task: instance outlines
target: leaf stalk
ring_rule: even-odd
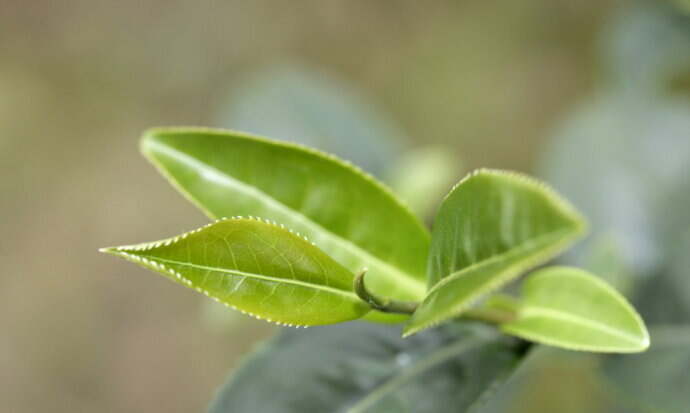
[[[354,290],[358,297],[367,303],[371,307],[376,310],[386,313],[407,314],[413,314],[419,305],[419,302],[410,302],[393,300],[389,298],[384,298],[378,297],[370,292],[366,287],[364,281],[364,277],[368,270],[365,268],[358,273],[354,280]]]

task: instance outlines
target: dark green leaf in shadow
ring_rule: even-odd
[[[260,412],[264,413],[345,412],[352,413],[375,412],[398,412],[433,413],[444,411],[468,412],[480,406],[484,400],[517,366],[524,350],[517,341],[497,334],[492,328],[475,325],[451,325],[408,339],[400,339],[398,328],[358,323],[352,323],[324,328],[316,327],[303,331],[285,330],[277,337],[261,347],[246,361],[220,391],[210,409],[210,413]]]
[[[598,370],[600,355],[588,353],[567,351],[547,346],[535,345],[519,368],[486,405],[481,413],[634,413],[628,410],[620,411],[611,409],[611,396],[601,382]]]
[[[689,228],[676,246],[675,250],[668,259],[664,267],[651,277],[642,281],[636,291],[635,304],[641,313],[650,324],[681,324],[690,325],[690,254],[690,228]],[[677,232],[682,234],[680,225]]]
[[[604,374],[610,381],[611,386],[616,389],[622,399],[628,399],[628,404],[646,407],[645,411],[664,413],[687,413],[690,406],[690,328],[686,326],[666,326],[651,329],[652,344],[649,350],[643,354],[611,357],[605,359],[602,368]]]

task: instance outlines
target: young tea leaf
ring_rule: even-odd
[[[370,310],[353,292],[353,274],[301,237],[277,225],[253,219],[235,218],[218,222],[175,238],[152,243],[104,249],[103,251],[121,257],[155,271],[181,284],[197,290],[218,301],[252,316],[281,324],[303,326],[335,323],[360,318]]]
[[[543,184],[535,180],[519,174],[492,170],[480,170],[465,178],[451,191],[442,204],[434,224],[429,260],[429,293],[407,324],[404,335],[409,335],[458,315],[486,294],[497,289],[527,270],[552,258],[562,251],[584,232],[585,222],[572,206]]]
[[[501,325],[501,329],[506,333],[531,341],[573,350],[621,353],[641,352],[649,347],[649,335],[641,318],[624,297],[598,277],[576,268],[564,267],[551,267],[536,272],[527,279],[523,285],[523,302],[515,320]]]
[[[142,151],[178,189],[211,217],[236,216],[261,216],[277,222],[303,234],[352,273],[368,267],[368,285],[375,294],[402,300],[420,300],[425,292],[426,260],[430,236],[418,219],[381,184],[355,167],[332,156],[294,144],[268,140],[234,132],[205,129],[155,129],[148,132],[142,140]]]

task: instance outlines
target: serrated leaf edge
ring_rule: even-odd
[[[423,225],[418,217],[404,200],[398,197],[392,189],[355,164],[348,160],[339,157],[333,154],[311,147],[299,143],[279,140],[229,129],[186,126],[179,126],[177,127],[168,127],[152,128],[145,131],[143,136],[145,137],[165,133],[204,133],[221,136],[229,134],[235,135],[250,140],[257,142],[267,142],[274,145],[282,147],[300,150],[329,160],[335,163],[345,167],[375,186],[383,192],[410,216],[427,239],[430,240],[430,234],[427,228]],[[141,145],[141,151],[147,158],[144,146],[144,138]]]
[[[465,300],[447,312],[449,314],[435,317],[425,323],[410,329],[404,329],[403,337],[407,337],[425,329],[433,327],[452,317],[461,315],[463,311],[467,310],[483,297],[497,290],[503,286],[509,283],[515,278],[528,271],[532,268],[542,263],[546,258],[559,254],[569,247],[573,242],[583,235],[584,232],[575,230],[571,235],[564,238],[558,243],[531,257],[518,264],[508,267],[499,273],[502,274],[492,282],[486,284],[485,288],[478,289]],[[480,263],[474,264],[463,269],[455,272],[439,281],[428,293],[427,297],[447,284],[461,277],[464,273],[478,267],[490,264],[497,260],[505,258],[505,254],[500,254]],[[572,232],[563,230],[547,234],[532,240],[528,243],[521,245],[522,249],[526,249],[529,245],[545,238],[557,237],[563,233]]]
[[[569,201],[558,193],[552,186],[545,182],[523,173],[514,171],[488,168],[478,168],[469,173],[453,186],[443,199],[442,203],[446,201],[454,192],[460,186],[467,181],[478,176],[486,175],[489,176],[498,176],[515,178],[519,182],[540,190],[544,191],[548,200],[564,211],[575,220],[579,222],[582,227],[582,231],[586,232],[588,228],[587,220],[582,215]]]
[[[461,305],[451,311],[454,315],[458,315],[476,303],[481,297],[494,291],[510,282],[512,278],[516,277],[542,262],[545,256],[558,255],[564,251],[573,243],[586,234],[588,227],[587,221],[571,203],[561,196],[550,186],[546,183],[522,173],[488,168],[480,168],[471,172],[456,183],[443,199],[442,203],[446,201],[462,184],[473,178],[481,175],[498,176],[508,176],[516,179],[522,183],[543,190],[549,202],[551,202],[560,209],[576,223],[574,230],[563,230],[550,233],[522,245],[525,249],[528,243],[535,243],[540,239],[548,237],[555,237],[561,233],[574,232],[571,236],[565,238],[548,249],[517,266],[510,267],[503,271],[504,276],[492,283],[488,284],[486,288],[473,295]],[[450,274],[439,281],[427,292],[425,299],[437,289],[449,282],[459,277],[461,273],[482,265],[486,265],[500,258],[505,258],[506,252],[479,263],[477,263]],[[438,317],[424,324],[412,329],[404,329],[403,337],[407,337],[427,328],[434,327],[453,315],[446,317]]]
[[[141,264],[153,270],[166,273],[174,277],[186,286],[199,292],[219,303],[234,310],[257,319],[285,327],[302,328],[307,328],[307,325],[303,325],[279,322],[257,314],[240,309],[211,295],[209,291],[193,285],[192,282],[177,271],[163,264],[132,253],[133,251],[142,252],[161,247],[174,245],[190,236],[221,222],[236,220],[253,220],[281,228],[303,239],[316,247],[316,245],[303,235],[280,224],[264,218],[252,216],[243,217],[240,216],[218,219],[202,227],[189,231],[177,236],[159,241],[117,247],[103,248],[98,251],[118,255],[132,262]]]
[[[430,240],[430,234],[428,230],[420,221],[405,202],[398,197],[391,189],[368,173],[349,161],[340,158],[332,154],[320,150],[296,143],[277,140],[261,136],[257,136],[227,129],[223,129],[196,127],[170,127],[166,128],[153,128],[144,132],[140,145],[140,151],[182,196],[198,208],[207,216],[212,219],[218,218],[206,208],[193,196],[177,182],[171,174],[152,156],[147,152],[146,145],[161,145],[156,142],[146,142],[153,139],[157,134],[174,133],[205,133],[220,136],[233,135],[256,142],[267,143],[298,150],[330,160],[350,170],[375,186],[389,197],[409,215],[424,235],[427,245]],[[425,281],[420,280],[413,275],[398,268],[351,241],[341,237],[299,213],[301,221],[317,227],[345,245],[350,245],[355,249],[375,260],[380,267],[389,268],[393,272],[401,274],[405,284],[411,286],[423,294]],[[274,199],[269,195],[258,190],[265,198]],[[287,229],[289,229],[281,224],[270,221],[272,223]],[[289,209],[278,201],[273,200],[286,209]],[[238,183],[242,185],[250,186],[242,182]],[[195,162],[201,162],[194,157]],[[314,242],[309,242],[318,247]]]

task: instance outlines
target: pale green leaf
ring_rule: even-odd
[[[419,300],[424,294],[426,260],[430,236],[418,219],[381,184],[355,167],[332,156],[294,144],[269,140],[234,132],[205,129],[154,129],[146,134],[142,142],[142,151],[179,190],[211,217],[241,216],[259,216],[277,222],[306,236],[343,266],[353,272],[368,268],[368,285],[375,294],[402,300]]]
[[[499,288],[532,267],[544,263],[561,252],[584,232],[584,220],[570,205],[553,191],[538,181],[516,173],[488,170],[480,170],[463,179],[450,193],[443,202],[435,221],[429,258],[429,281],[430,291],[405,328],[405,335],[409,335],[460,314],[485,295]]]
[[[468,324],[452,324],[409,339],[400,339],[399,328],[361,323],[349,323],[342,325],[311,328],[305,331],[286,329],[248,358],[218,394],[210,409],[210,413],[239,413],[243,412],[284,413],[328,412],[351,413],[400,412],[433,413],[449,411],[458,412],[479,412],[487,400],[520,364],[526,349],[521,343],[486,326]]]
[[[604,352],[627,353],[644,351],[649,345],[649,336],[641,318],[625,298],[601,279],[580,269],[567,267],[551,267],[536,272],[523,283],[523,301],[515,320],[501,325],[501,329],[506,333],[531,341],[573,350]]]
[[[171,239],[137,245],[104,249],[103,251],[121,257],[155,271],[181,284],[194,289],[224,304],[255,317],[281,324],[303,326],[335,323],[360,318],[370,310],[353,292],[353,274],[300,236],[274,224],[253,219],[235,218],[221,221]]]

